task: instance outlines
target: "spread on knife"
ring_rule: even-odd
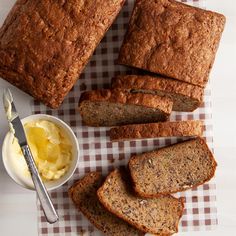
[[[64,130],[50,121],[44,120],[36,120],[24,124],[25,131],[27,138],[27,140],[34,158],[36,165],[41,176],[44,181],[56,180],[63,176],[68,170],[71,162],[72,156],[72,147],[69,138],[64,131]],[[10,156],[18,172],[20,171],[24,178],[30,178],[30,175],[20,147],[16,138],[14,138],[12,144]]]
[[[17,114],[13,112],[12,111],[12,106],[13,98],[11,94],[12,93],[4,93],[3,96],[4,106],[6,111],[6,115],[8,120],[10,131],[11,132],[14,134],[15,134],[15,131],[11,122],[11,121],[15,119]]]

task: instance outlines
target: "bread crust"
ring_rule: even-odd
[[[204,129],[204,125],[203,121],[199,120],[187,120],[187,121],[165,122],[142,124],[127,125],[115,127],[110,129],[109,134],[111,141],[121,141],[133,139],[137,139],[154,138],[158,137],[187,136],[202,136]]]
[[[76,206],[89,220],[95,227],[104,232],[102,227],[100,227],[100,225],[90,217],[90,216],[80,205],[76,203],[76,200],[75,200],[73,195],[75,190],[78,186],[80,186],[85,183],[85,184],[89,184],[90,182],[89,180],[92,180],[101,178],[101,173],[97,172],[91,172],[93,173],[89,173],[90,177],[90,178],[88,181],[88,176],[83,177],[82,179],[77,181],[69,188],[68,193],[69,196],[72,200]]]
[[[120,170],[116,169],[110,173],[106,178],[103,185],[98,189],[97,194],[100,201],[104,206],[105,208],[120,218],[126,221],[138,229],[146,233],[153,233],[153,234],[162,236],[173,235],[171,234],[156,234],[156,232],[149,229],[147,232],[147,229],[141,226],[126,218],[121,214],[118,212],[111,209],[109,205],[104,201],[102,192],[104,191],[104,187],[107,180],[109,183],[109,179],[114,176],[119,175],[120,175]],[[178,199],[170,195],[168,196],[169,198],[176,199],[181,205],[180,209],[179,207],[178,215],[179,219],[175,226],[176,230],[177,231],[172,233],[177,233],[178,231],[178,225],[179,221],[183,214],[184,210],[184,198],[180,198]]]
[[[84,101],[99,102],[109,102],[113,103],[130,104],[134,105],[145,106],[151,108],[159,109],[161,110],[168,115],[171,113],[173,103],[171,99],[167,97],[161,97],[157,95],[138,93],[134,94],[124,90],[118,89],[108,90],[110,89],[105,89],[101,90],[95,90],[89,91],[82,93],[80,98],[79,105],[81,105]]]
[[[202,87],[206,86],[212,66],[214,62],[216,53],[225,24],[225,16],[214,12],[208,11],[171,0],[153,0],[149,1],[143,0],[137,0],[129,23],[129,27],[122,45],[117,63],[143,69],[172,78],[191,83]]]
[[[112,88],[116,88],[132,90],[138,90],[136,89],[145,90],[159,90],[164,91],[175,94],[180,94],[187,97],[198,100],[200,104],[203,101],[204,89],[198,86],[192,84],[177,80],[160,76],[138,75],[121,75],[116,77],[112,78]]]
[[[214,177],[217,165],[217,163],[212,153],[206,143],[204,139],[200,137],[198,137],[198,138],[185,141],[175,144],[162,148],[160,149],[167,149],[171,146],[173,146],[184,143],[190,142],[196,140],[198,140],[205,148],[205,149],[209,154],[210,159],[211,159],[213,164],[212,171],[208,178],[206,180],[190,187],[183,188],[178,190],[179,191],[160,192],[155,194],[148,194],[143,192],[139,189],[135,180],[135,177],[132,171],[132,162],[136,161],[135,160],[135,156],[131,157],[128,163],[129,168],[131,177],[133,182],[135,191],[139,196],[147,198],[159,197],[160,196],[172,194],[179,192],[185,191],[189,189],[195,188],[209,181]]]
[[[0,30],[0,76],[12,84],[24,91],[51,108],[56,108],[61,104],[65,97],[77,80],[97,46],[123,6],[125,0],[98,0],[92,1],[88,0],[66,1],[61,1],[17,0]]]
[[[77,189],[82,187],[85,186],[96,184],[99,182],[101,186],[101,184],[104,179],[101,173],[99,172],[91,172],[83,177],[83,178],[77,181],[69,188],[68,192],[69,196],[72,200],[78,209],[79,210],[86,216],[93,225],[107,235],[110,235],[98,222],[92,218],[90,213],[89,213],[79,204],[78,203],[75,198],[74,193],[76,190]],[[142,232],[137,230],[131,226],[128,226],[130,227],[126,229],[131,231],[126,233],[135,233],[140,236],[144,236],[144,232],[143,234]],[[126,225],[127,223],[122,221],[118,218],[112,223],[119,223],[121,227],[122,222],[123,223]]]

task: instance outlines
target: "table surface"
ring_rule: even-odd
[[[236,108],[235,104],[236,100],[236,81],[234,77],[234,68],[236,60],[236,30],[235,26],[236,20],[236,4],[235,0],[226,0],[222,1],[214,0],[207,0],[206,7],[211,10],[217,11],[223,13],[227,19],[227,23],[211,76],[211,82],[213,99],[213,123],[214,145],[215,155],[218,163],[218,167],[216,175],[217,191],[217,204],[219,225],[215,231],[201,232],[191,232],[192,235],[212,235],[217,236],[223,233],[226,235],[234,235],[236,230],[236,206],[235,202],[236,196],[236,188],[235,184],[236,176],[236,157],[234,156],[236,153]],[[2,158],[0,160],[0,223],[1,235],[12,236],[18,235],[33,236],[37,236],[37,221],[36,198],[35,193],[21,188],[14,183],[7,174],[2,163]],[[10,87],[14,95],[17,107],[21,108],[19,112],[21,117],[26,116],[30,114],[30,103],[31,97],[21,92],[1,79],[0,82],[0,95],[5,87]],[[7,15],[7,13],[16,0],[0,0],[0,26]],[[8,128],[2,104],[0,107],[0,112],[1,116],[0,123],[0,145],[2,145],[3,138]],[[189,235],[190,233],[179,233],[179,235]]]

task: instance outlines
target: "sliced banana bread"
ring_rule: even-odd
[[[197,120],[189,120],[187,121],[165,122],[154,123],[140,124],[128,125],[111,128],[109,133],[111,141],[119,141],[135,139],[139,139],[152,138],[162,137],[183,136],[202,136],[204,128],[203,125],[203,121]]]
[[[149,199],[145,199],[138,197],[132,192],[131,185],[129,181],[129,177],[126,172],[119,170],[115,170],[109,174],[104,183],[99,189],[97,193],[99,199],[104,206],[111,212],[129,223],[144,232],[148,232],[159,235],[170,235],[174,233],[178,232],[178,224],[181,217],[183,213],[184,206],[182,198],[178,199],[171,196],[162,196],[157,198]]]
[[[161,194],[168,194],[186,190],[204,183],[210,180],[214,175],[217,164],[204,139],[200,138],[195,138],[197,139],[190,140],[170,146],[154,151],[131,157],[129,163],[129,167],[135,190],[140,196],[149,197],[157,196]]]
[[[166,96],[170,97],[173,101],[173,111],[181,111],[188,112],[193,111],[199,107],[203,101],[204,89],[196,85],[193,85],[185,82],[159,76],[126,75],[124,76],[118,76],[112,79],[112,88],[118,88],[127,90],[133,92],[142,92],[147,93],[156,94],[160,96]]]
[[[128,236],[126,235],[134,236],[145,235],[142,232],[134,228],[126,222],[107,211],[99,201],[97,197],[97,191],[103,182],[103,178],[101,174],[97,172],[93,172],[88,174],[83,178],[75,183],[69,190],[69,195],[78,209],[87,217],[92,224],[93,224],[106,235],[111,236]]]
[[[157,95],[150,94],[136,93],[134,94],[127,91],[118,89],[116,90],[110,90],[99,90],[89,91],[82,93],[80,98],[79,105],[79,110],[83,120],[86,125],[91,126],[112,126],[128,124],[139,123],[143,123],[163,121],[167,120],[171,112],[173,103],[171,99],[167,97],[161,97]]]

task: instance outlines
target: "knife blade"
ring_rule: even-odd
[[[3,99],[4,106],[8,121],[10,125],[10,129],[13,129],[13,132],[16,137],[18,140],[20,146],[27,145],[27,141],[23,126],[21,122],[17,112],[15,106],[13,102],[13,98],[11,93],[9,89],[5,89],[7,90],[4,90]]]
[[[48,222],[51,223],[55,223],[59,219],[56,211],[54,207],[47,191],[42,181],[34,161],[30,148],[27,143],[27,139],[24,130],[23,126],[20,119],[13,101],[13,97],[9,89],[5,89],[3,95],[3,102],[7,118],[9,123],[10,129],[18,140],[20,146],[31,175],[34,186],[42,206],[45,215]]]

